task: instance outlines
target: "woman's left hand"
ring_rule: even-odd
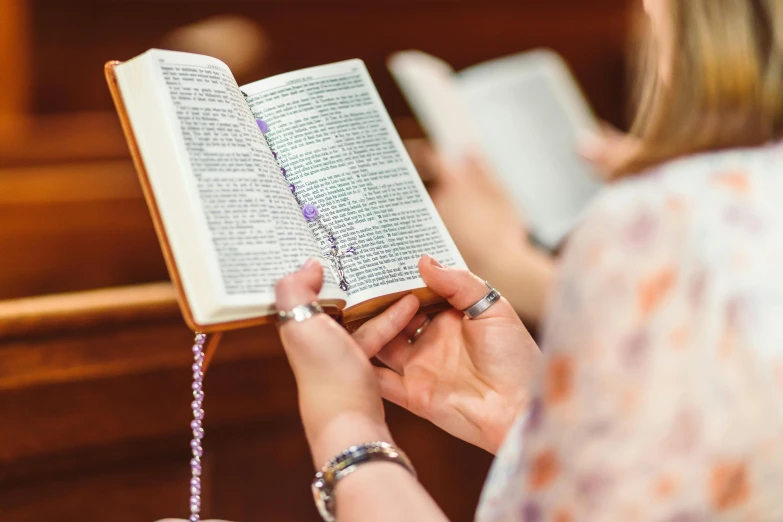
[[[326,314],[319,314],[301,323],[290,321],[280,327],[281,338],[287,357],[296,377],[300,411],[306,434],[317,468],[350,445],[380,440],[392,442],[384,417],[383,405],[370,357],[393,339],[406,327],[418,310],[419,304],[417,297],[409,295],[397,302],[382,314],[366,323],[351,335]],[[279,309],[289,311],[295,307],[317,301],[323,278],[323,268],[317,260],[310,260],[298,271],[283,278],[276,286],[276,298]]]

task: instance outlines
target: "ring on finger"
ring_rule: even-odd
[[[473,305],[462,311],[468,318],[472,320],[477,318],[492,306],[500,300],[501,296],[500,292],[493,288],[486,280],[485,283],[489,291],[485,296]]]
[[[418,329],[412,335],[408,340],[408,344],[413,344],[424,332],[431,322],[431,320],[428,316]]]
[[[324,313],[323,309],[316,301],[311,303],[297,306],[289,311],[278,311],[277,317],[279,326],[281,326],[290,321],[293,321],[299,323],[303,322],[319,314]]]

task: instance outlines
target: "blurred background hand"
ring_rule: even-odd
[[[627,165],[629,161],[637,155],[641,146],[639,140],[628,134],[624,133],[607,123],[603,123],[597,133],[586,137],[580,141],[578,152],[585,158],[594,164],[600,173],[607,178],[611,178],[621,168]]]
[[[425,140],[407,140],[406,147],[422,178],[431,183],[430,194],[435,205],[470,270],[481,278],[489,281],[503,294],[529,327],[536,325],[542,315],[553,272],[553,261],[550,255],[529,243],[525,222],[501,185],[480,156],[474,153],[466,155],[462,161],[449,161],[435,152]]]

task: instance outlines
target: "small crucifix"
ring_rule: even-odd
[[[342,262],[343,259],[351,257],[356,254],[356,247],[351,247],[341,252],[338,245],[338,241],[331,230],[330,228],[328,231],[327,240],[329,244],[329,250],[326,254],[326,257],[330,259],[334,266],[337,272],[339,280],[339,286],[342,290],[347,292],[350,286],[346,278]]]

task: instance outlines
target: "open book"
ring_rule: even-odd
[[[427,252],[444,265],[465,266],[462,259],[436,211],[403,146],[362,61],[353,60],[287,73],[239,87],[227,66],[215,58],[153,49],[129,61],[106,63],[106,75],[123,125],[187,324],[205,333],[267,322],[275,311],[274,284],[309,258],[320,259],[326,277],[319,299],[347,323],[377,314],[404,293],[414,291],[426,306],[440,301],[420,280],[416,262]],[[349,288],[342,287],[326,229],[339,241],[339,256]],[[320,217],[313,221],[305,220],[302,201],[316,208]]]
[[[600,186],[600,182],[589,164],[577,155],[576,144],[581,134],[596,130],[596,122],[574,79],[562,59],[549,50],[535,50],[479,64],[457,73],[442,60],[418,51],[399,52],[390,58],[388,67],[437,150],[454,160],[467,152],[476,152],[482,155],[507,188],[527,221],[533,238],[545,248],[554,249],[574,226],[588,203]]]

